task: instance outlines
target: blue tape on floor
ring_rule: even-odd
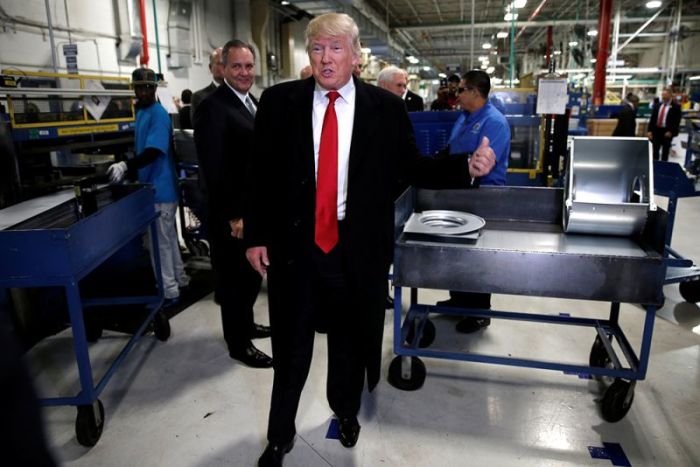
[[[592,458],[599,459],[609,459],[614,466],[632,467],[620,444],[616,443],[607,443],[603,442],[604,447],[600,447],[588,446],[589,452]]]
[[[330,421],[329,427],[326,435],[326,439],[339,439],[339,424],[338,419],[334,418]]]

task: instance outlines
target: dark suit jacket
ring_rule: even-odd
[[[247,160],[252,150],[254,118],[238,97],[226,84],[222,84],[197,108],[194,120],[194,135],[198,158],[208,192],[209,228],[228,228],[228,221],[243,216],[243,191]],[[252,102],[257,103],[256,99],[251,95]]]
[[[366,342],[364,359],[370,390],[378,383],[388,270],[393,256],[395,191],[398,181],[416,180],[418,173],[428,187],[469,187],[469,179],[466,157],[438,159],[421,158],[416,145],[412,126],[402,99],[385,90],[353,78],[356,89],[354,120],[348,170],[346,214],[344,224],[348,266],[353,299],[352,308],[358,312],[351,332]],[[310,276],[311,258],[314,247],[315,201],[315,170],[312,113],[314,78],[278,84],[268,89],[262,95],[256,116],[254,153],[246,206],[246,238],[249,246],[267,246],[270,263],[268,274],[270,310],[281,309],[284,314],[294,314],[296,283]]]
[[[679,134],[679,130],[681,118],[681,110],[679,105],[673,100],[671,100],[671,106],[668,110],[668,114],[666,117],[666,131],[670,131],[674,137]],[[654,105],[648,127],[648,131],[654,133],[657,131],[658,112],[662,102],[657,103],[659,104]]]
[[[194,117],[196,109],[201,102],[219,88],[212,82],[209,85],[193,93],[191,103],[190,112],[193,125],[194,123]]]
[[[636,136],[636,109],[628,103],[625,103],[622,110],[616,115],[618,122],[613,132],[612,136],[627,136],[632,137]]]
[[[407,89],[407,93],[405,99],[406,107],[409,112],[418,111],[424,111],[424,104],[423,100],[419,95],[414,93]]]

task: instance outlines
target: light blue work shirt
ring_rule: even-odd
[[[172,132],[172,126],[170,118],[166,111],[160,103],[156,102],[150,106],[137,111],[135,126],[135,150],[137,155],[141,154],[146,148],[153,148],[159,151],[160,155],[154,162],[138,169],[138,176],[139,182],[153,185],[155,189],[155,203],[173,203],[178,201],[178,195],[176,173],[170,147]]]
[[[473,113],[463,112],[453,126],[448,143],[450,147],[450,154],[471,153],[475,152],[484,136],[489,137],[489,145],[493,150],[496,156],[496,163],[492,171],[480,180],[480,185],[505,185],[510,152],[511,131],[505,116],[491,103],[487,102],[482,108]]]

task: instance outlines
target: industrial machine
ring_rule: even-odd
[[[504,113],[511,129],[511,152],[507,177],[508,185],[527,185],[540,184],[539,179],[542,171],[540,162],[541,146],[541,132],[540,127],[541,117],[535,114],[535,93],[533,89],[509,89],[507,90],[493,90],[490,96],[491,102]],[[432,155],[446,147],[452,128],[460,113],[456,111],[443,111],[439,112],[410,112],[409,116],[413,124],[417,146],[423,155]]]
[[[0,85],[0,99],[5,98],[6,106],[5,113],[0,107],[0,118],[2,146],[12,149],[11,154],[3,154],[2,165],[10,170],[4,175],[0,208],[72,185],[77,180],[86,176],[103,174],[110,163],[132,150],[135,117],[129,79],[94,75],[77,75],[37,72],[26,72],[13,69],[3,70]]]
[[[649,142],[643,139],[582,138],[574,140],[574,153],[569,160],[568,182],[564,188],[484,187],[477,190],[408,190],[396,203],[395,215],[394,302],[394,350],[397,355],[389,368],[389,383],[400,389],[413,390],[421,387],[426,375],[425,365],[419,357],[441,358],[563,371],[572,374],[614,378],[614,382],[605,389],[601,402],[602,417],[611,423],[624,417],[632,404],[636,382],[646,376],[656,309],[663,303],[662,288],[665,276],[664,244],[667,214],[652,203],[653,179]],[[435,337],[435,326],[429,318],[430,313],[463,315],[588,329],[594,337],[587,364],[535,359],[510,355],[497,355],[430,347]],[[577,317],[572,312],[553,315],[494,310],[464,309],[426,305],[418,302],[418,288],[565,298],[611,302],[608,319]],[[476,239],[468,240],[442,235],[418,235],[405,231],[404,226],[414,212],[444,210],[471,213],[486,221]],[[620,303],[641,304],[645,310],[642,341],[637,353],[628,340],[620,323]],[[405,318],[402,311],[402,287],[411,288],[411,300]]]

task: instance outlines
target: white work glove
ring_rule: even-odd
[[[111,183],[118,183],[122,181],[127,171],[127,164],[122,161],[113,164],[108,167],[107,174]]]

